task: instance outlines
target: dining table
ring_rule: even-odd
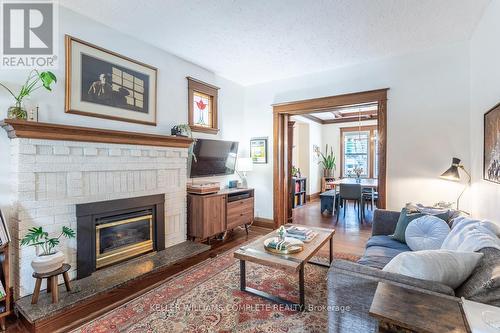
[[[374,195],[378,186],[378,179],[374,178],[360,178],[359,180],[355,178],[341,178],[334,181],[328,182],[329,185],[333,185],[335,189],[342,184],[360,184],[362,188],[366,188],[371,190],[371,194],[372,206],[374,205]]]

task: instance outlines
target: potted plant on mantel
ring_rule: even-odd
[[[31,265],[35,273],[47,273],[59,269],[62,265],[64,261],[64,254],[60,251],[55,250],[56,246],[60,244],[60,238],[63,237],[70,239],[75,237],[75,231],[69,227],[63,226],[61,233],[58,237],[49,237],[48,233],[44,231],[42,227],[32,227],[21,241],[21,245],[34,246],[36,249],[37,254],[36,258],[32,260]]]
[[[330,152],[328,149],[328,144],[326,144],[326,146],[325,153],[322,153],[319,149],[316,151],[319,157],[321,157],[319,164],[321,164],[323,168],[324,176],[325,177],[330,177],[328,178],[334,177],[334,173],[336,168],[336,158],[333,151],[333,147],[330,147]]]
[[[52,72],[48,71],[40,72],[37,70],[32,70],[23,86],[21,86],[20,92],[16,94],[4,84],[0,83],[0,85],[4,88],[11,94],[15,101],[15,105],[8,108],[7,118],[12,119],[27,119],[27,112],[22,105],[22,102],[25,97],[27,97],[36,90],[42,87],[51,92],[51,85],[53,82],[57,82],[57,78]]]
[[[171,135],[191,138],[193,141],[189,148],[188,153],[190,157],[192,156],[194,161],[196,162],[197,160],[193,150],[196,140],[197,139],[193,138],[192,131],[189,125],[185,124],[178,124],[180,125],[175,125],[171,130]]]

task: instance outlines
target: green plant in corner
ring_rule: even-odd
[[[318,164],[321,164],[324,170],[324,176],[327,177],[333,177],[333,172],[335,171],[336,167],[336,157],[333,151],[333,147],[330,147],[330,151],[329,152],[328,145],[327,143],[326,146],[325,153],[321,152],[319,149],[316,151],[317,155],[321,158]]]
[[[33,246],[39,249],[41,249],[41,253],[39,253],[39,256],[50,255],[56,253],[53,251],[56,246],[60,244],[60,238],[64,236],[69,239],[75,238],[75,231],[67,226],[63,226],[60,235],[57,237],[49,237],[49,234],[43,230],[43,227],[34,227],[30,228],[25,236],[21,241],[21,245],[26,246]]]
[[[15,105],[8,108],[8,119],[27,119],[27,114],[26,110],[22,106],[22,102],[24,98],[29,96],[35,91],[43,87],[44,88],[49,91],[51,91],[51,84],[57,82],[57,78],[52,72],[48,71],[39,72],[39,71],[35,69],[30,72],[26,81],[17,94],[16,94],[4,84],[0,82],[0,86],[7,90],[11,94],[15,101]]]

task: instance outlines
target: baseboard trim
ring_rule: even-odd
[[[255,217],[254,220],[253,225],[260,227],[271,229],[274,229],[274,220],[265,218]]]
[[[318,192],[308,195],[306,195],[306,200],[309,201],[316,199],[319,199],[320,195],[320,192]]]

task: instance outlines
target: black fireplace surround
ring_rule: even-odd
[[[165,249],[165,233],[164,212],[165,194],[154,195],[123,199],[82,204],[76,205],[77,227],[77,280],[90,275],[96,271],[96,224],[105,219],[111,218],[115,216],[124,216],[137,212],[146,211],[151,212],[153,224],[152,234],[153,246],[153,251],[160,251]]]

